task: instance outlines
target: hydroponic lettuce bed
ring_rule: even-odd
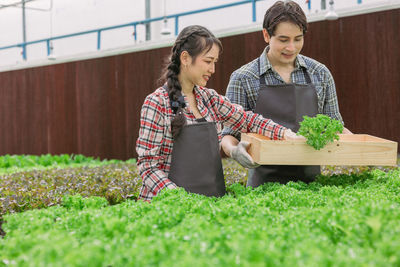
[[[47,208],[3,215],[0,233],[0,266],[361,266],[400,266],[400,172],[398,168],[390,171],[370,170],[356,174],[346,175],[320,176],[315,182],[308,184],[291,182],[286,185],[268,184],[256,189],[249,189],[238,183],[232,184],[232,180],[243,183],[244,170],[224,161],[225,173],[228,186],[228,195],[218,199],[187,193],[183,190],[165,190],[150,203],[127,198],[115,205],[110,205],[110,201],[103,197],[84,198],[78,195],[60,197],[59,204]],[[107,173],[102,166],[92,173]],[[108,180],[112,181],[112,172],[109,168]]]

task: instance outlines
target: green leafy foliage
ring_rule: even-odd
[[[77,209],[81,210],[85,208],[100,208],[105,207],[109,204],[108,203],[106,199],[101,197],[96,197],[84,198],[80,195],[79,194],[75,195],[65,195],[62,199],[62,206],[68,209]]]
[[[142,182],[141,178],[137,172],[135,160],[130,160],[123,163],[120,161],[115,161],[120,163],[110,164],[114,161],[109,161],[99,166],[94,165],[91,163],[83,163],[72,168],[67,168],[59,169],[59,166],[53,165],[53,168],[41,170],[19,171],[9,174],[0,175],[0,215],[7,213],[20,212],[32,209],[43,208],[61,203],[62,197],[67,194],[80,194],[85,197],[93,196],[97,196],[106,198],[110,204],[116,204],[130,198],[136,199],[139,193]],[[247,176],[247,170],[234,161],[229,159],[224,159],[223,163],[226,180],[226,184],[229,185],[236,183],[246,184]],[[19,157],[13,157],[14,160]]]
[[[25,172],[19,172],[0,176],[0,216],[6,213],[19,212],[31,209],[42,208],[55,205],[60,203],[64,195],[69,195],[80,194],[85,197],[94,196],[100,196],[106,198],[110,204],[119,203],[129,198],[137,198],[141,184],[141,179],[136,170],[136,164],[128,163],[121,163],[117,164],[110,164],[94,167],[82,166],[73,168],[37,170]]]
[[[101,160],[95,159],[92,157],[86,157],[82,155],[67,155],[69,154],[55,155],[46,154],[38,156],[34,155],[8,155],[0,156],[0,168],[10,168],[15,166],[21,168],[29,166],[34,166],[38,165],[43,166],[49,166],[55,164],[66,164],[75,163],[90,162],[95,161],[99,162]]]
[[[8,155],[0,156],[0,174],[6,174],[37,169],[47,169],[56,167],[60,168],[82,166],[82,165],[89,166],[99,166],[107,164],[120,163],[124,161],[118,160],[102,160],[96,159],[92,157],[87,157],[82,155],[70,154],[72,155],[67,154],[55,155],[46,154],[38,156],[34,155]],[[134,164],[136,162],[135,158],[125,162]]]
[[[356,175],[321,176],[317,181],[307,184],[300,182],[290,182],[285,185],[270,183],[254,189],[246,188],[238,184],[228,186],[229,194],[221,198],[211,198],[199,195],[186,193],[183,189],[163,190],[151,203],[129,200],[117,205],[105,206],[107,201],[99,198],[84,198],[78,195],[64,197],[62,204],[50,208],[5,215],[2,227],[6,234],[0,241],[0,264],[15,266],[400,266],[400,254],[400,170],[387,172],[376,170]]]
[[[303,136],[307,139],[307,143],[315,149],[319,150],[324,147],[327,143],[332,142],[335,140],[339,140],[338,132],[342,133],[343,129],[343,125],[337,120],[331,118],[325,115],[319,114],[315,117],[302,116],[304,120],[300,123],[300,127],[297,134]]]

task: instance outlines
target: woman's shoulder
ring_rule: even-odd
[[[149,95],[149,96],[160,97],[164,98],[168,98],[168,91],[162,86],[160,87],[159,87],[154,91],[150,94]]]
[[[217,105],[221,104],[224,100],[222,99],[225,98],[221,95],[215,90],[214,89],[197,86],[197,89],[199,93],[203,99],[203,101],[205,101],[212,105]]]
[[[204,96],[209,97],[217,96],[219,95],[216,91],[216,90],[209,88],[198,86],[196,87],[199,93]]]
[[[165,108],[168,102],[169,96],[168,98],[168,93],[166,89],[162,87],[160,87],[158,88],[150,94],[146,96],[144,103],[144,105],[153,105],[163,107]]]

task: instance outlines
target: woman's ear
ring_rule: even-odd
[[[183,51],[180,56],[181,65],[184,66],[189,66],[187,65],[191,64],[191,57],[187,51]]]
[[[262,32],[263,30],[263,36],[266,43],[269,44],[271,37],[265,28],[263,28]]]

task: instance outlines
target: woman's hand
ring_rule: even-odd
[[[246,141],[241,141],[235,146],[231,149],[231,151],[230,156],[240,164],[244,167],[249,168],[255,168],[260,166],[259,164],[255,163],[251,157],[247,152],[247,150],[250,145],[250,143]]]
[[[344,127],[342,134],[353,134],[349,129],[345,128]]]
[[[234,137],[229,135],[225,135],[222,139],[221,144],[222,151],[225,152],[222,154],[232,158],[244,167],[249,168],[255,168],[261,165],[255,163],[247,151],[250,145],[250,143],[245,141],[240,142]]]
[[[283,138],[285,140],[291,141],[296,140],[306,140],[306,138],[302,136],[300,136],[295,133],[290,129],[289,128],[285,130]]]

